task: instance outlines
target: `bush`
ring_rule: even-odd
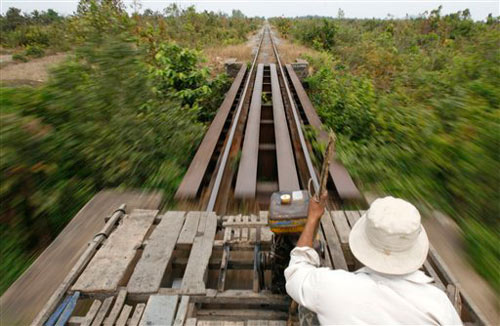
[[[342,19],[334,22],[333,42],[319,44],[328,53],[310,60],[315,72],[308,80],[309,94],[325,125],[338,133],[338,154],[360,186],[380,192],[388,193],[439,209],[456,219],[464,232],[470,258],[477,270],[499,291],[500,287],[496,276],[500,263],[499,209],[500,159],[500,139],[497,131],[500,127],[499,56],[500,24],[490,17],[487,23],[471,21],[468,11],[442,16],[439,8],[422,17],[404,20],[368,20]],[[295,38],[311,46],[315,46],[311,32],[325,25],[324,18],[295,19],[289,33]]]
[[[25,50],[24,52],[26,56],[37,58],[44,56],[45,52],[40,46],[34,45],[28,45]]]
[[[26,62],[28,61],[28,57],[27,59],[26,56],[22,53],[16,53],[12,55],[12,59],[16,61]]]
[[[1,217],[9,223],[1,224],[1,251],[4,258],[0,266],[7,278],[3,278],[0,290],[4,290],[27,266],[36,251],[49,243],[75,213],[99,190],[110,187],[121,187],[165,190],[166,200],[170,201],[204,132],[205,126],[199,120],[205,111],[214,112],[208,105],[220,105],[212,99],[221,97],[225,90],[222,81],[211,80],[209,71],[198,67],[200,59],[198,52],[186,49],[171,43],[158,43],[156,52],[150,52],[153,48],[137,42],[127,32],[105,35],[85,43],[75,51],[75,55],[54,70],[47,84],[37,88],[1,88],[2,150],[1,170],[2,176]]]

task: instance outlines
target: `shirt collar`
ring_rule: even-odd
[[[434,279],[426,275],[423,271],[419,270],[408,274],[400,275],[392,275],[380,273],[373,270],[367,267],[363,267],[353,272],[357,274],[359,273],[363,273],[376,276],[394,280],[401,280],[401,279],[409,281],[415,283],[423,284],[428,283],[433,283]]]

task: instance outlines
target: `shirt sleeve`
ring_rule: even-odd
[[[314,312],[317,312],[315,300],[317,297],[315,281],[318,278],[314,276],[319,272],[320,260],[316,251],[309,247],[296,247],[291,252],[289,266],[285,269],[286,289],[288,294],[299,304]]]

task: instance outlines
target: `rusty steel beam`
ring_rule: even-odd
[[[216,204],[223,177],[225,173],[231,150],[233,146],[233,139],[235,139],[236,130],[240,122],[240,118],[250,84],[255,68],[264,37],[266,31],[263,31],[261,39],[249,72],[245,84],[243,91],[241,95],[241,100],[236,110],[230,130],[228,138],[225,145],[223,153],[222,153],[212,189],[211,190],[206,209],[206,211],[214,211]]]
[[[273,111],[276,149],[277,166],[279,189],[281,191],[291,191],[300,190],[300,188],[290,136],[285,113],[277,71],[275,64],[270,64]]]
[[[262,94],[264,68],[264,64],[259,64],[257,70],[248,117],[247,122],[240,161],[237,176],[235,190],[235,198],[254,198],[255,196],[257,179],[257,171],[259,144],[261,112]]]
[[[336,158],[336,152],[334,154],[329,167],[329,173],[333,182],[340,199],[344,202],[364,203],[364,199],[356,186],[349,173],[342,163]],[[312,126],[319,132],[319,141],[328,142],[328,135],[325,130],[323,130],[321,121],[306,93],[301,83],[291,65],[287,64],[286,68],[295,91],[309,123]]]
[[[175,195],[175,199],[186,199],[195,198],[198,193],[211,158],[221,135],[224,126],[236,97],[246,71],[246,65],[243,65],[238,73],[217,113],[199,147]]]

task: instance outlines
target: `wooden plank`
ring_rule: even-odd
[[[231,241],[232,237],[232,227],[225,227],[224,234],[223,243],[224,241],[223,251],[230,250],[225,248],[228,247],[228,243]],[[228,223],[234,222],[234,216],[228,216],[226,220]],[[222,276],[224,276],[224,280],[222,281],[225,281],[225,275],[219,275],[221,276],[219,279],[219,283],[220,285],[220,280]],[[223,267],[221,264],[221,268]]]
[[[260,254],[259,256],[260,248],[259,237],[257,237],[257,242],[255,245],[254,252],[253,277],[253,281],[252,288],[255,293],[258,293],[260,290],[261,281],[260,279],[261,275],[259,271],[258,267],[260,263]]]
[[[262,243],[271,243],[273,238],[273,234],[268,226],[261,228],[261,239],[260,239]],[[268,217],[268,211],[260,211],[260,215],[259,213],[260,219],[261,221],[265,221],[267,225]]]
[[[232,234],[233,234],[231,238],[233,240],[240,240],[240,232],[241,232],[240,228],[232,228]],[[241,215],[236,215],[232,217],[235,225],[241,224]]]
[[[267,224],[267,222],[255,221],[251,221],[251,220],[245,223],[243,222],[223,222],[222,226],[224,227],[243,228],[252,228],[266,226]]]
[[[218,142],[226,121],[243,79],[246,71],[246,64],[242,66],[217,112],[217,113],[205,135],[176,193],[175,198],[178,199],[193,198],[197,196],[199,189],[208,167],[210,160]]]
[[[85,317],[83,316],[72,316],[67,322],[66,326],[81,326],[85,320]]]
[[[184,223],[184,212],[170,211],[164,215],[161,221],[151,235],[141,257],[136,266],[128,283],[127,289],[129,293],[154,293],[158,291],[165,272],[172,259],[172,255],[176,245],[179,234]]]
[[[343,254],[341,244],[339,240],[332,221],[331,217],[329,216],[329,212],[326,211],[321,219],[321,224],[324,234],[325,239],[327,244],[327,248],[330,252],[332,261],[335,269],[342,269],[347,270],[347,264]]]
[[[267,224],[267,219],[264,221],[260,221],[256,218],[258,217],[254,215],[248,216],[242,216],[241,220],[236,222],[234,218],[223,221],[222,226],[225,227],[230,227],[237,228],[235,227],[244,228],[251,228],[255,227],[266,226]]]
[[[259,214],[258,218],[260,222],[264,223],[268,223],[268,211],[261,210],[260,212],[259,210]]]
[[[116,322],[116,326],[126,326],[127,320],[128,322],[128,317],[129,317],[132,310],[132,306],[128,305],[124,305],[124,306],[117,321]]]
[[[251,227],[249,231],[249,240],[251,241],[255,241],[256,239],[256,229],[255,227]],[[258,217],[256,215],[252,214],[250,217],[250,223],[257,223]]]
[[[439,288],[444,291],[446,291],[446,289],[443,283],[434,269],[430,263],[428,259],[424,262],[424,264],[423,266],[428,275],[434,279],[435,285]]]
[[[279,191],[291,191],[300,190],[295,160],[285,113],[283,102],[281,95],[281,90],[278,79],[278,76],[275,64],[270,64],[271,78],[272,94],[273,112],[275,135],[276,151]]]
[[[142,303],[140,303],[136,305],[134,312],[129,322],[129,325],[127,326],[138,326],[139,323],[144,311],[146,304]]]
[[[207,218],[208,212],[201,212],[200,215],[200,220],[198,225],[197,234],[197,235],[202,234],[205,232]]]
[[[232,249],[232,250],[249,251],[253,251],[256,241],[250,241],[246,242],[236,241],[231,240],[229,243]],[[217,250],[222,250],[224,246],[224,241],[222,240],[215,240],[213,244],[214,249]],[[271,245],[271,241],[269,241],[265,242],[261,241],[262,250],[270,250]]]
[[[239,228],[233,228],[233,240],[239,240],[237,241],[241,240],[241,229]]]
[[[244,241],[248,241],[248,239],[249,229],[247,228],[242,228],[241,231],[241,240]]]
[[[131,214],[124,217],[122,223],[109,237],[100,250],[98,250],[89,264],[72,288],[74,291],[93,292],[116,291],[119,284],[135,256],[137,249],[142,243],[147,232],[151,226],[158,211],[156,210],[149,210],[145,212],[141,210],[134,210]]]
[[[245,326],[245,322],[243,321],[238,321],[218,320],[200,320],[197,322],[197,326]]]
[[[331,211],[332,220],[339,236],[340,241],[344,250],[345,251],[349,249],[348,246],[349,240],[350,228],[345,215],[343,211]]]
[[[111,297],[106,298],[103,302],[96,316],[91,325],[94,326],[101,326],[102,323],[113,301],[114,297],[111,296]]]
[[[324,245],[325,251],[325,255],[324,260],[321,256],[320,258],[320,262],[322,267],[326,267],[334,269],[333,268],[333,263],[327,247],[327,242],[324,236],[324,234],[321,230],[317,233],[319,233],[319,238],[323,245]]]
[[[270,321],[269,322],[269,326],[286,326],[287,324],[287,322],[283,320],[272,320]]]
[[[177,243],[180,245],[192,245],[198,229],[199,220],[202,212],[196,211],[191,211],[187,213],[184,225],[179,236]]]
[[[185,323],[185,326],[197,326],[197,319],[195,318],[188,318]]]
[[[349,243],[349,235],[351,229],[349,225],[344,211],[330,211],[334,225],[340,240],[343,253],[346,261],[350,270],[353,270],[355,266],[355,260],[350,250]]]
[[[109,315],[105,320],[104,322],[104,326],[113,326],[115,322],[118,317],[123,306],[127,295],[127,293],[126,289],[120,289],[120,290],[117,296],[115,302],[111,311]]]
[[[90,308],[85,317],[85,319],[81,326],[90,326],[92,322],[96,316],[98,312],[100,307],[101,307],[102,303],[100,300],[94,300]]]
[[[235,198],[254,198],[256,193],[257,171],[259,148],[260,124],[261,114],[262,89],[264,64],[259,64],[257,70],[247,121],[243,143],[234,192]]]
[[[286,319],[288,316],[288,312],[282,311],[255,309],[202,309],[197,311],[197,316],[199,317],[224,318],[246,319],[258,317],[264,319]]]
[[[151,295],[148,301],[144,312],[140,322],[140,326],[161,325],[172,325],[174,320],[178,299],[178,295]]]
[[[287,324],[287,322],[283,320],[248,320],[247,322],[247,326],[286,326]]]
[[[218,290],[220,291],[224,291],[225,289],[225,282],[227,274],[228,265],[230,257],[230,246],[227,244],[225,244],[224,247],[221,262],[219,274],[218,285]]]
[[[209,261],[212,251],[217,225],[217,218],[214,213],[210,213],[206,218],[206,227],[204,233],[195,238],[183,278],[181,289],[186,293],[190,293],[205,292],[205,278],[207,271]]]
[[[344,211],[348,221],[351,228],[354,227],[355,223],[359,220],[361,216],[359,212],[360,211]]]
[[[182,296],[178,306],[176,315],[174,323],[174,326],[184,326],[185,321],[187,316],[189,301],[189,296]]]
[[[269,321],[267,320],[248,320],[247,322],[247,326],[269,326]]]
[[[453,305],[459,315],[461,315],[462,308],[462,304],[459,290],[455,285],[449,284],[448,285],[445,292],[447,293],[449,299]]]
[[[196,326],[224,326],[223,323],[223,321],[207,320],[198,320]]]
[[[72,314],[77,302],[80,295],[80,292],[76,291],[71,297],[61,314],[58,319],[56,323],[56,326],[64,326],[69,319],[70,319],[71,315]]]
[[[220,304],[234,304],[257,305],[266,305],[283,306],[287,307],[290,303],[290,298],[285,295],[274,294],[269,291],[264,290],[256,293],[251,290],[227,290],[222,292],[216,292],[215,296],[193,296],[192,298],[193,302],[199,303]]]

